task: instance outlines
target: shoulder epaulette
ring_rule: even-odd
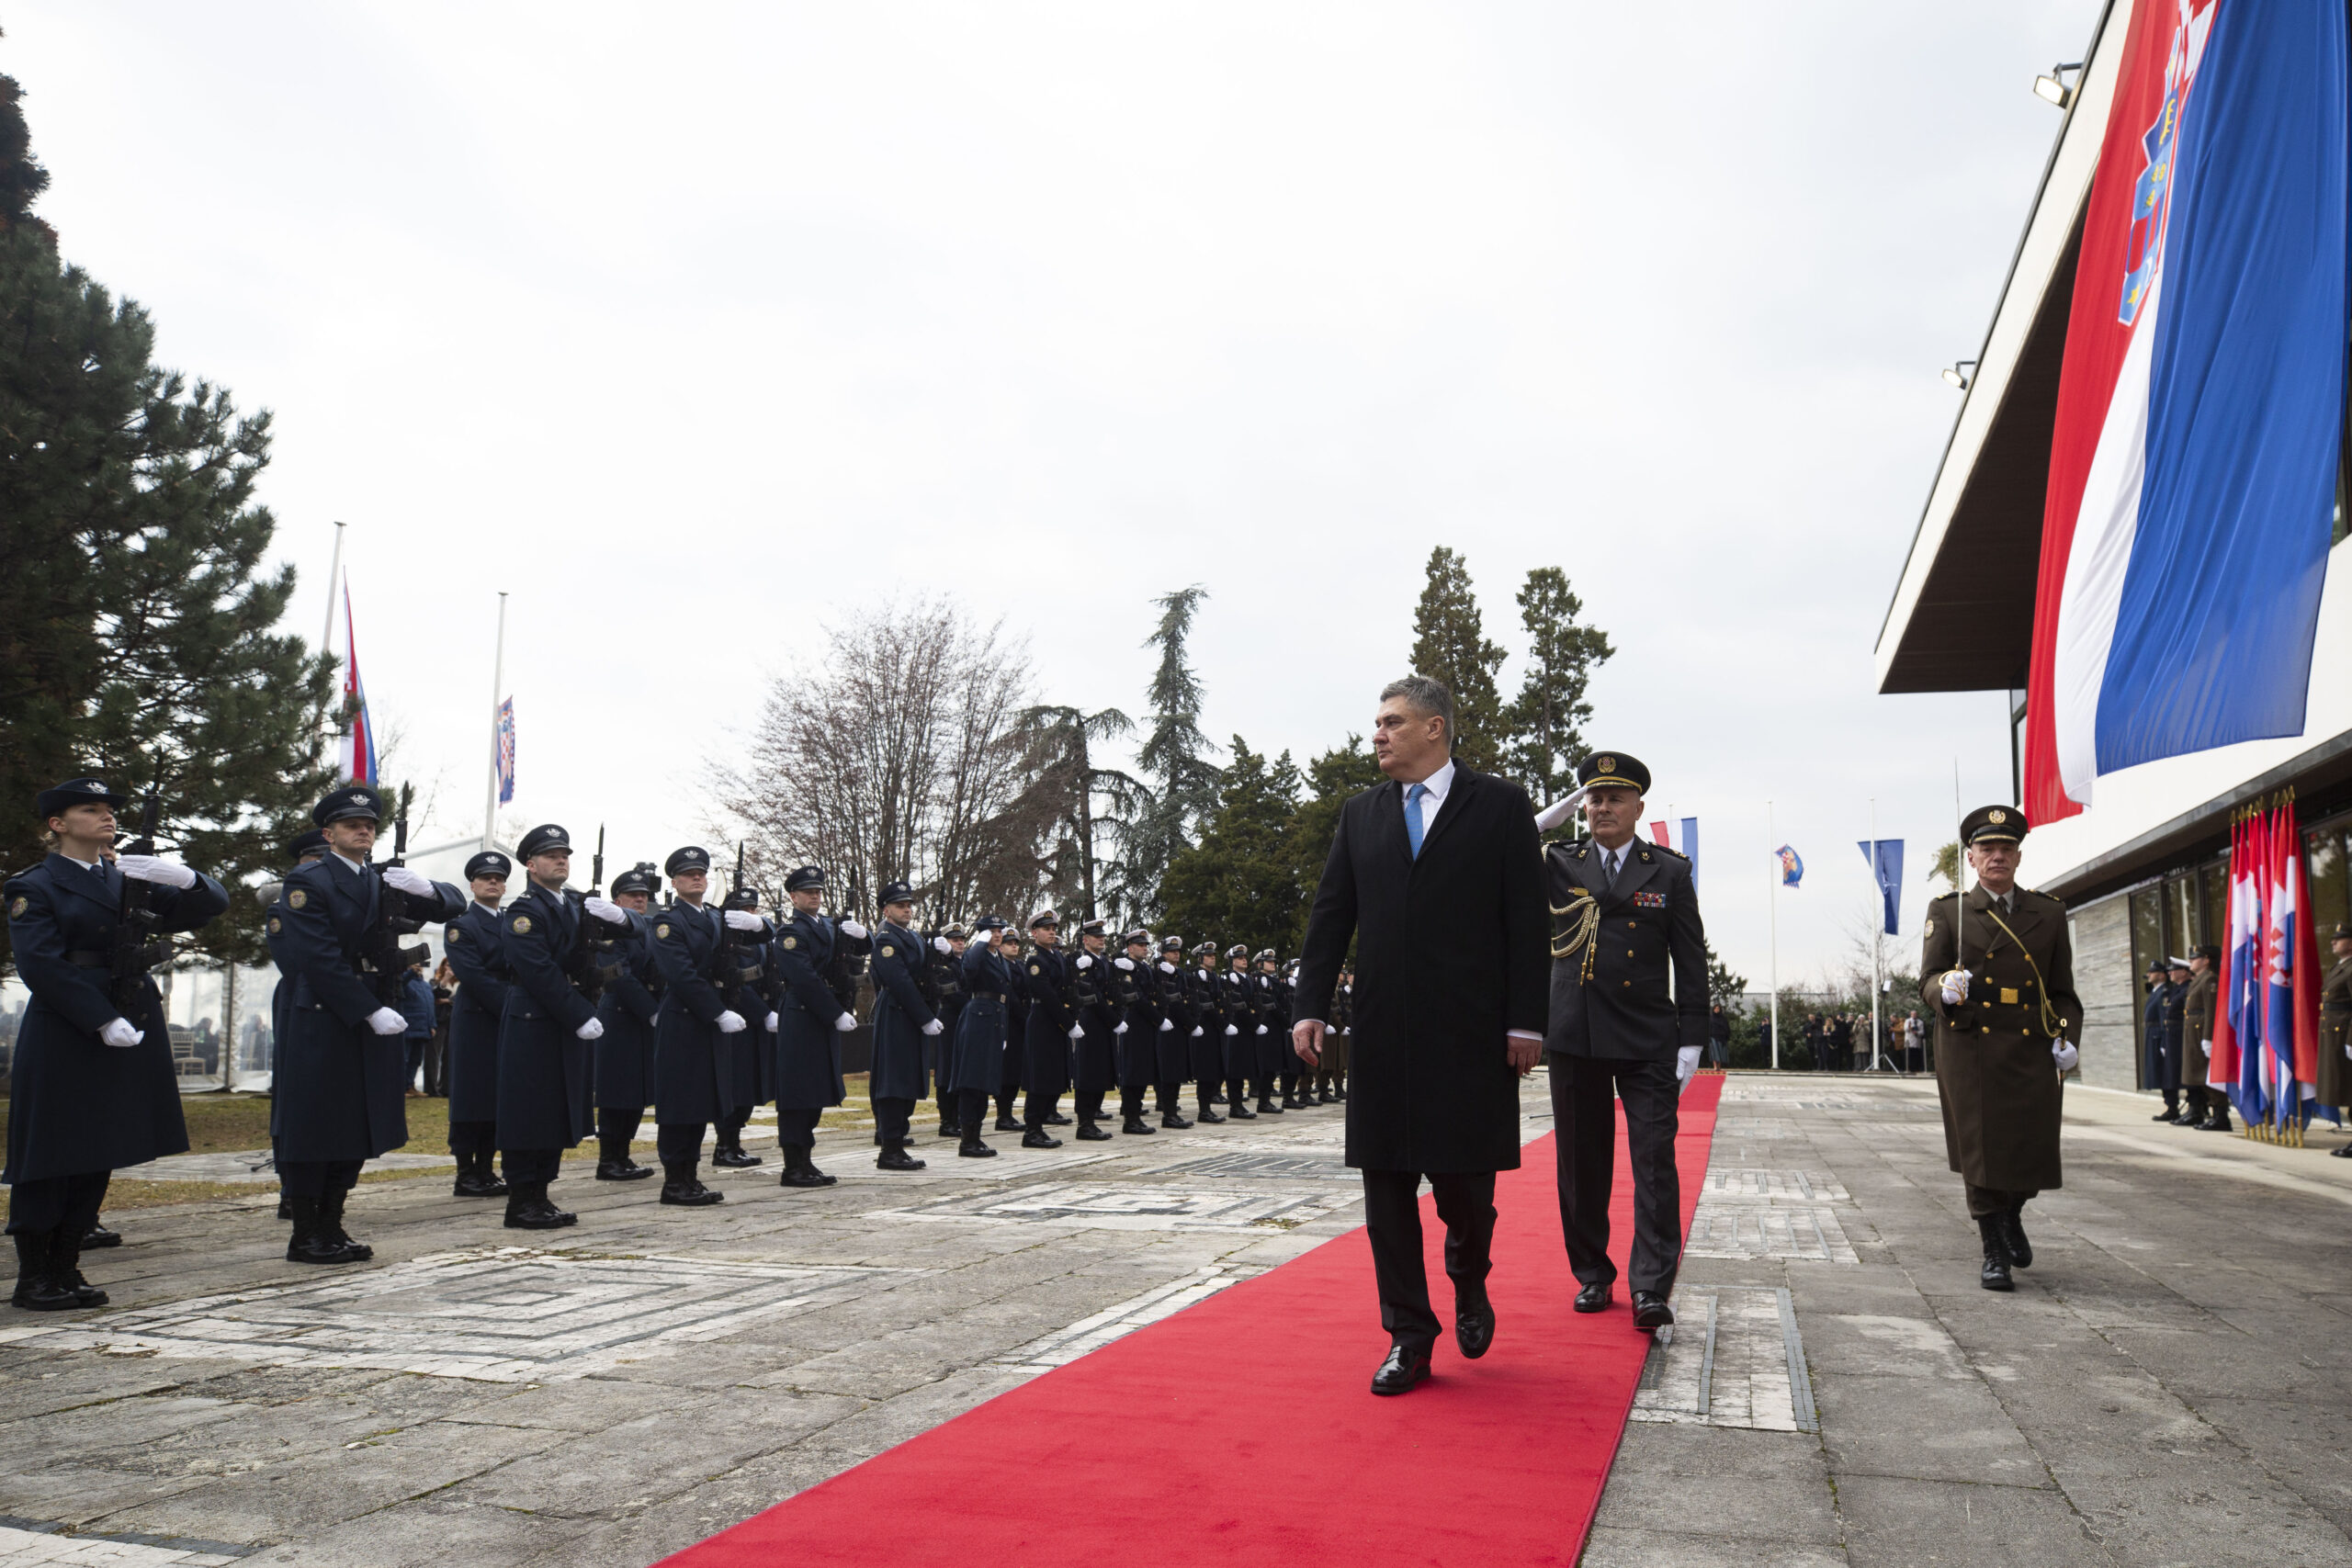
[[[1656,850],[1677,861],[1688,862],[1688,856],[1668,845],[1651,844],[1648,848]]]

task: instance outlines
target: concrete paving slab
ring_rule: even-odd
[[[2057,1491],[1855,1474],[1840,1480],[1838,1501],[1844,1526],[1848,1560],[1858,1568],[1922,1568],[2011,1562],[2041,1568],[2107,1568],[2116,1561],[2100,1545],[2064,1496]]]

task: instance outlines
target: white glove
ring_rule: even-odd
[[[185,865],[154,856],[136,854],[124,854],[118,857],[117,863],[123,875],[135,880],[183,889],[192,887],[197,881],[196,874]]]
[[[1268,1028],[1264,1025],[1257,1025],[1254,1032],[1258,1035],[1265,1035],[1268,1032]]]
[[[1159,970],[1165,975],[1173,975],[1177,973],[1176,965],[1167,961],[1160,961],[1158,965]]]
[[[1229,1024],[1224,1028],[1224,1034],[1228,1037],[1238,1035],[1239,1031],[1237,1026]]]
[[[932,946],[940,953],[952,955],[954,952],[953,945],[944,935],[933,937]]]
[[[838,922],[838,929],[854,940],[863,940],[869,934],[866,927],[853,919],[844,919]]]
[[[1122,1035],[1128,1032],[1129,1025],[1123,1021],[1116,1026],[1113,1032],[1114,1035]]]
[[[838,1032],[852,1032],[857,1026],[854,1015],[844,1011],[836,1019],[834,1026]]]
[[[117,1017],[107,1022],[98,1032],[99,1038],[104,1044],[119,1048],[127,1048],[140,1043],[143,1039],[143,1031],[133,1028],[127,1019]],[[401,1020],[401,1027],[405,1029],[405,1021]]]
[[[1686,1086],[1694,1076],[1702,1057],[1702,1048],[1693,1046],[1679,1047],[1677,1054],[1676,1075],[1678,1084]]]
[[[585,899],[583,907],[587,914],[605,923],[625,927],[629,923],[627,912],[615,903],[601,897],[590,897]]]
[[[773,1010],[766,1015],[763,1026],[765,1032],[780,1032],[780,1016],[779,1012]]]
[[[1955,969],[1945,973],[1940,978],[1940,996],[1946,1006],[1956,1006],[1965,1001],[1970,987],[1971,975],[1964,969]]]
[[[1196,1025],[1191,1031],[1188,1038],[1197,1038],[1202,1037],[1204,1031],[1203,1027]]]
[[[1082,1040],[1085,1032],[1082,1025],[1074,1025],[1069,1032],[1069,1036],[1073,1042]]]
[[[922,1027],[922,1032],[925,1036],[936,1036],[944,1032],[944,1022],[937,1019],[933,1019]]]
[[[1091,967],[1094,962],[1091,954],[1082,954],[1078,957],[1075,967],[1079,970],[1083,971]]]
[[[723,1034],[730,1034],[742,1032],[746,1027],[746,1021],[738,1013],[731,1010],[722,1010],[715,1021],[717,1029]]]
[[[725,924],[731,930],[745,931],[753,931],[763,930],[765,923],[762,917],[753,911],[735,909],[729,909],[724,912]]]
[[[2071,1043],[2060,1042],[2053,1044],[2052,1053],[2057,1070],[2062,1073],[2074,1071],[2079,1060],[2079,1050]]]
[[[576,1037],[584,1042],[593,1042],[601,1038],[604,1032],[604,1026],[600,1019],[593,1017],[582,1024],[575,1032]]]
[[[1136,966],[1133,961],[1124,956],[1120,956],[1113,959],[1114,966],[1125,972],[1132,972]]]
[[[382,879],[386,885],[401,892],[422,897],[433,897],[435,891],[431,881],[414,869],[404,866],[388,866],[383,869]]]
[[[379,1036],[393,1036],[404,1033],[407,1028],[407,1021],[400,1011],[390,1007],[379,1007],[364,1021],[373,1032]]]
[[[1163,1018],[1160,1021],[1159,1027],[1160,1032],[1171,1032],[1174,1027],[1172,1021]]]
[[[2211,1054],[2211,1043],[2210,1039],[2200,1040],[2200,1051],[2203,1056],[2210,1058]],[[2347,1045],[2347,1055],[2352,1056],[2352,1045]]]
[[[1540,831],[1549,831],[1570,819],[1589,793],[1588,788],[1580,787],[1568,795],[1546,807],[1536,815],[1535,821]]]

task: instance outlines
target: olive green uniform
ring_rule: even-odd
[[[2319,1104],[2338,1107],[2352,1104],[2352,1060],[2346,1059],[2346,1040],[2352,1040],[2352,956],[2335,961],[2324,980],[2321,1000],[2321,1030],[2314,1099]]]

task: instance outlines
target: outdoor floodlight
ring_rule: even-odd
[[[2038,76],[2033,83],[2033,90],[2037,96],[2054,106],[2064,109],[2070,102],[2074,91],[2064,79],[2068,72],[2079,73],[2083,62],[2059,63],[2047,73]]]
[[[1971,384],[1978,360],[1965,359],[1945,368],[1940,372],[1942,378],[1954,388],[1964,389]]]

